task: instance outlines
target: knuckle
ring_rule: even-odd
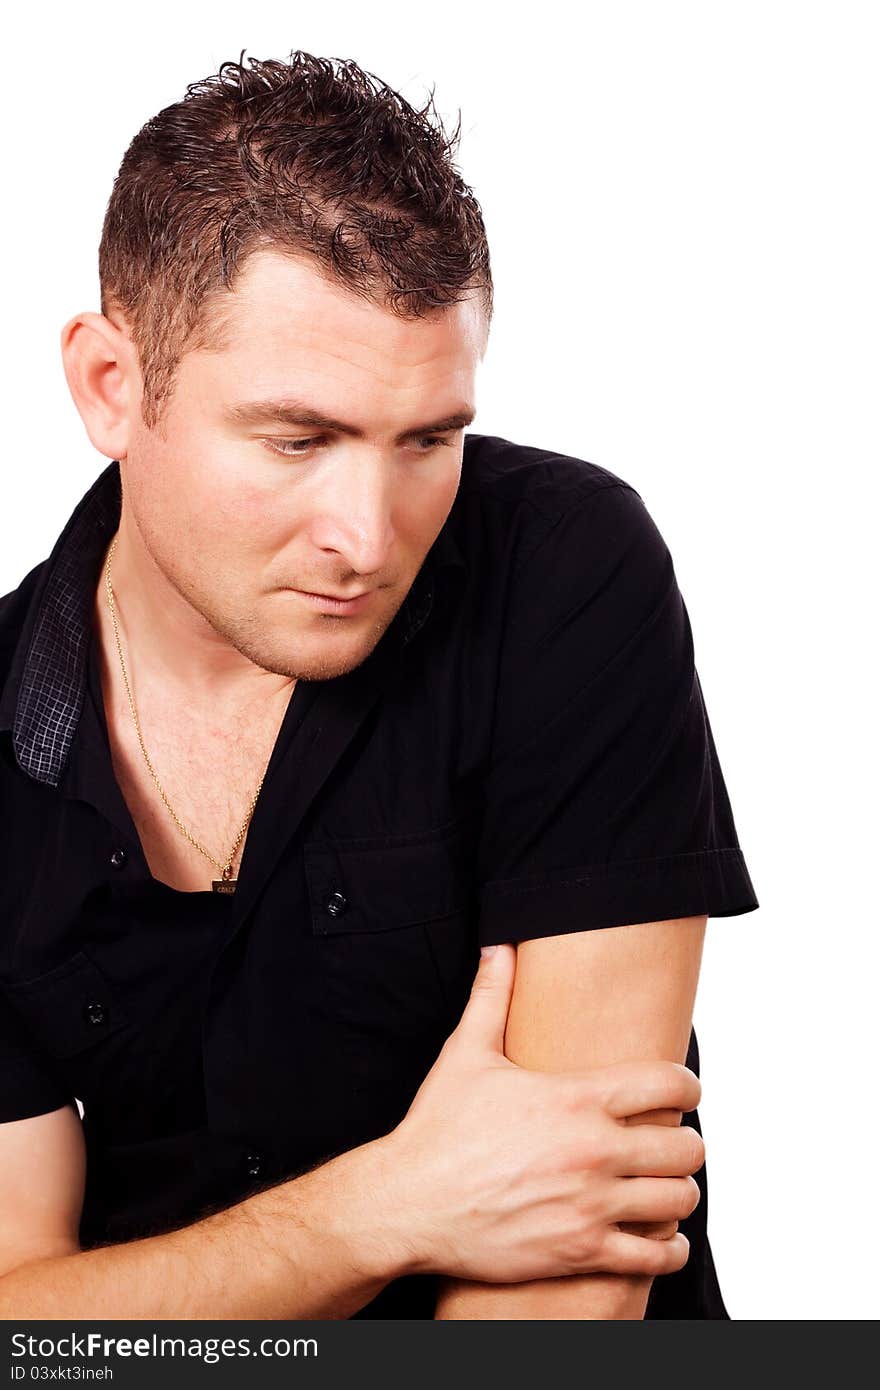
[[[687,1177],[682,1182],[677,1209],[680,1219],[689,1216],[696,1208],[700,1199],[700,1190],[698,1185],[692,1177]]]
[[[574,1221],[576,1229],[583,1234],[584,1239],[595,1240],[601,1230],[605,1213],[604,1190],[598,1182],[588,1181],[573,1201]]]
[[[587,1128],[585,1135],[584,1166],[592,1172],[604,1173],[613,1169],[614,1149],[614,1133],[610,1126],[599,1123],[592,1123]]]
[[[491,997],[495,996],[497,992],[497,986],[493,980],[485,978],[480,972],[474,978],[471,986],[470,997],[472,999]]]
[[[688,1261],[690,1250],[689,1240],[680,1232],[676,1241],[667,1243],[666,1248],[669,1255],[669,1272],[676,1272],[684,1267]]]
[[[573,1273],[591,1272],[600,1266],[601,1260],[602,1243],[599,1230],[592,1218],[588,1217],[581,1222],[572,1233],[562,1254],[563,1259]]]
[[[656,1064],[656,1082],[658,1093],[658,1103],[665,1109],[680,1109],[682,1105],[687,1089],[687,1078],[684,1070],[679,1064],[669,1061],[665,1061]]]
[[[669,1246],[674,1243],[674,1236],[666,1240],[653,1240],[649,1241],[644,1254],[645,1272],[656,1275],[665,1273],[670,1267],[669,1252]]]
[[[693,1173],[703,1166],[705,1158],[705,1145],[702,1137],[697,1130],[691,1127],[687,1127],[690,1144],[689,1159],[689,1171]]]
[[[663,1081],[667,1107],[686,1112],[696,1108],[701,1095],[701,1083],[696,1074],[683,1064],[668,1061],[664,1066]]]
[[[699,1104],[702,1097],[702,1083],[699,1077],[693,1071],[689,1071],[686,1080],[686,1109],[690,1110],[696,1108]]]
[[[701,1098],[702,1092],[702,1086],[699,1077],[689,1069],[685,1068],[681,1075],[679,1083],[679,1106],[685,1113],[696,1108]]]
[[[686,1237],[678,1231],[674,1236],[667,1240],[654,1242],[653,1265],[652,1274],[663,1274],[675,1272],[682,1268],[686,1262],[689,1254],[689,1247]]]
[[[574,1082],[564,1075],[560,1074],[552,1079],[558,1083],[556,1090],[560,1110],[567,1116],[591,1116],[594,1108],[592,1091],[579,1082]]]
[[[604,1069],[596,1069],[580,1076],[578,1102],[587,1111],[606,1113],[613,1103],[614,1087]]]

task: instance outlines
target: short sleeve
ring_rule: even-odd
[[[69,1090],[53,1072],[49,1062],[28,1039],[23,1026],[0,988],[0,1123],[27,1118],[52,1111],[75,1099]]]
[[[484,944],[702,914],[715,918],[745,913],[759,907],[740,845],[697,670],[690,622],[666,544],[639,494],[626,483],[611,483],[576,504],[555,523],[512,578],[498,679],[492,751],[484,783],[485,799],[477,859],[480,905],[478,935]]]

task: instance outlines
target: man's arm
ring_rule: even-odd
[[[185,1227],[149,1237],[83,1251],[77,1242],[85,1174],[85,1152],[80,1118],[71,1105],[49,1113],[0,1125],[0,1149],[4,1178],[0,1217],[0,1319],[78,1319],[82,1318],[223,1319],[347,1318],[372,1299],[393,1278],[408,1271],[405,1241],[399,1241],[382,1196],[390,1163],[382,1140],[365,1144]]]
[[[654,1059],[685,1062],[707,918],[703,916],[577,932],[521,941],[517,947],[517,971],[505,1038],[505,1055],[518,1064],[539,1071],[579,1070],[627,1060]],[[589,1274],[508,1285],[441,1279],[435,1317],[441,1319],[642,1319],[652,1280],[642,1276]],[[679,1123],[679,1113],[656,1111],[634,1119]]]
[[[466,1008],[402,1121],[389,1134],[343,1153],[188,1226],[83,1251],[79,1245],[87,1162],[82,1124],[74,1104],[0,1123],[0,1318],[348,1318],[400,1275],[444,1272],[471,1280],[535,1279],[595,1269],[652,1274],[679,1270],[687,1253],[685,1240],[661,1241],[611,1230],[645,1149],[619,1119],[647,1112],[650,1106],[692,1107],[699,1099],[699,1080],[680,1063],[640,1062],[574,1076],[527,1071],[504,1057],[504,1039],[514,989],[517,955],[509,945],[480,963]],[[693,1130],[654,1126],[644,1135],[665,1178],[651,1178],[630,1214],[643,1220],[668,1218],[671,1201],[702,1163],[702,1142]],[[5,1114],[40,1104],[14,1083],[38,1075],[20,1051],[21,1067],[6,1070]],[[498,1183],[498,1152],[506,1154],[505,1181]],[[486,1151],[486,1115],[496,1151]]]

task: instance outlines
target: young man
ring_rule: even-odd
[[[101,313],[77,313],[61,333],[66,378],[92,444],[111,462],[80,502],[51,554],[2,602],[0,1035],[6,1060],[0,1147],[7,1175],[1,1304],[16,1316],[584,1318],[727,1317],[708,1248],[702,1141],[680,1118],[699,1098],[692,1014],[706,919],[756,908],[693,662],[690,626],[666,546],[634,488],[600,466],[492,437],[468,434],[493,303],[481,212],[427,118],[356,68],[297,53],[286,63],[228,64],[146,125],[127,151],[108,206],[100,249]],[[504,944],[476,975],[480,945]]]

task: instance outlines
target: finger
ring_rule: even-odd
[[[665,1123],[671,1125],[680,1125],[683,1117],[681,1110],[663,1109],[656,1109],[638,1114],[622,1117],[621,1122],[626,1125],[655,1124]]]
[[[661,1222],[620,1222],[616,1223],[622,1231],[657,1240],[667,1240],[678,1231],[678,1220]]]
[[[694,1174],[702,1167],[705,1160],[705,1144],[699,1132],[691,1126],[640,1125],[631,1127],[621,1126],[618,1132],[615,1153],[617,1174],[628,1177],[650,1176],[663,1177],[684,1176]]]
[[[456,1047],[466,1047],[476,1055],[487,1050],[503,1055],[505,1030],[516,971],[517,953],[514,943],[501,943],[491,954],[481,957],[472,985],[469,998],[458,1024],[451,1037],[456,1040]]]
[[[657,1109],[669,1109],[687,1112],[697,1107],[701,1094],[701,1083],[695,1073],[681,1063],[661,1061],[625,1062],[597,1069],[589,1073],[595,1098],[597,1090],[601,1103],[608,1113],[617,1119]]]
[[[656,1240],[618,1231],[609,1231],[602,1252],[602,1268],[610,1273],[655,1276],[676,1272],[686,1264],[690,1248],[688,1240],[680,1231],[667,1240]]]
[[[696,1208],[700,1199],[700,1190],[694,1179],[690,1176],[678,1178],[635,1177],[621,1180],[616,1186],[613,1199],[615,1219],[634,1221],[658,1221],[681,1220],[689,1216]]]

